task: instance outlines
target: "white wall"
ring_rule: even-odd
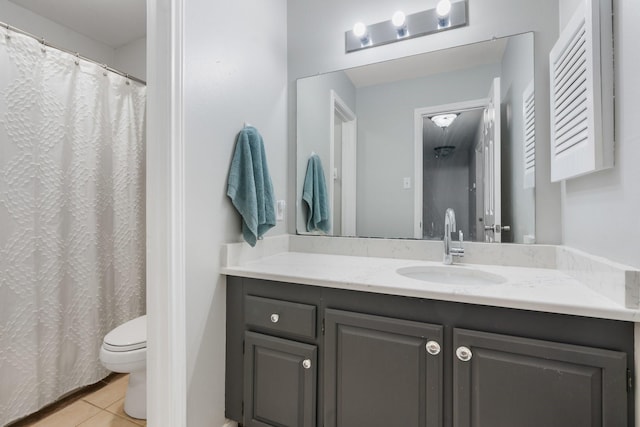
[[[535,31],[535,66],[536,104],[540,117],[536,124],[536,133],[543,136],[537,142],[536,151],[538,160],[536,178],[536,228],[538,241],[542,243],[559,243],[561,234],[559,185],[550,183],[549,172],[549,136],[548,52],[557,38],[558,30],[558,0],[500,0],[468,1],[469,26],[348,54],[344,53],[344,34],[358,19],[370,24],[388,19],[397,7],[386,0],[352,0],[347,2],[340,0],[306,1],[288,0],[288,31],[290,106],[289,123],[291,152],[295,152],[295,80],[300,77],[336,70],[463,44],[530,31]],[[435,6],[437,0],[406,0],[402,4],[405,13],[411,13]],[[295,160],[290,160],[289,166],[291,183],[295,181]],[[289,188],[291,198],[295,197],[293,183]],[[294,234],[295,230],[292,225],[288,230]]]
[[[640,92],[640,57],[638,53],[637,44],[640,39],[640,27],[637,20],[640,15],[640,3],[636,0],[613,0],[614,15],[615,65],[615,163],[614,168],[567,181],[563,189],[562,205],[563,221],[563,243],[585,251],[640,268],[640,129],[638,125]],[[576,0],[561,0],[561,10],[571,10]],[[566,23],[570,17],[570,13],[565,13],[561,22]]]
[[[237,134],[242,128],[245,121],[255,126],[264,137],[268,162],[277,198],[284,198],[287,186],[286,180],[287,152],[286,106],[287,98],[286,4],[284,0],[246,0],[231,2],[213,2],[206,0],[184,1],[184,53],[183,58],[185,167],[186,285],[187,421],[193,427],[220,426],[224,424],[225,292],[226,279],[220,274],[220,252],[222,243],[241,241],[240,219],[226,195],[227,174]],[[267,235],[281,234],[286,230],[282,222]]]
[[[112,64],[114,60],[114,49],[109,46],[93,40],[68,28],[63,26],[12,3],[7,0],[0,0],[0,21],[30,33],[40,38],[43,37],[49,42],[59,47],[79,53],[83,56],[87,57],[102,63]]]
[[[133,76],[146,81],[146,46],[147,38],[143,37],[119,48],[115,49],[112,67]]]

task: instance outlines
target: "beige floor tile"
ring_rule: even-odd
[[[92,404],[100,408],[105,409],[125,396],[128,383],[128,376],[124,376],[106,385],[102,388],[84,397],[83,400]]]
[[[75,426],[92,417],[100,412],[100,409],[80,399],[49,416],[33,424],[34,427],[66,427]]]
[[[124,398],[107,407],[106,410],[114,414],[124,418],[139,425],[146,426],[146,420],[142,420],[130,417],[124,411]]]
[[[100,413],[78,425],[78,427],[138,427],[140,426],[128,420],[106,411],[100,411]]]

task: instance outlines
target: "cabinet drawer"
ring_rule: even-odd
[[[268,331],[312,339],[316,337],[316,306],[290,302],[247,295],[245,298],[245,324]]]

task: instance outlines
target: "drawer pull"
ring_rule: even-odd
[[[279,320],[279,315],[275,313],[273,313],[272,315],[271,313],[270,319],[272,323],[277,323]]]
[[[441,348],[438,342],[434,341],[428,341],[426,344],[426,349],[429,354],[434,356],[439,354],[441,350]]]
[[[311,367],[311,360],[309,359],[305,359],[302,363],[303,368],[306,369],[310,369]]]
[[[457,347],[456,354],[458,358],[458,359],[464,362],[468,362],[472,357],[472,352],[469,348],[464,346]]]

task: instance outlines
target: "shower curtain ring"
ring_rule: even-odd
[[[129,75],[127,72],[125,75],[126,81],[126,85],[130,85],[130,82]]]
[[[74,61],[76,65],[79,65],[80,63],[80,56],[78,52],[76,52],[75,57],[76,57],[75,61]]]
[[[102,64],[103,70],[104,68],[103,75],[104,76],[106,77],[108,75],[107,70],[108,72],[108,67],[106,63],[104,64]]]
[[[44,37],[42,37],[40,41],[41,45],[41,52],[45,53],[46,51],[46,42]]]
[[[7,32],[5,35],[6,40],[7,39],[10,39],[11,37],[9,33],[9,32],[11,29],[10,25],[8,24],[4,24],[6,28]]]

